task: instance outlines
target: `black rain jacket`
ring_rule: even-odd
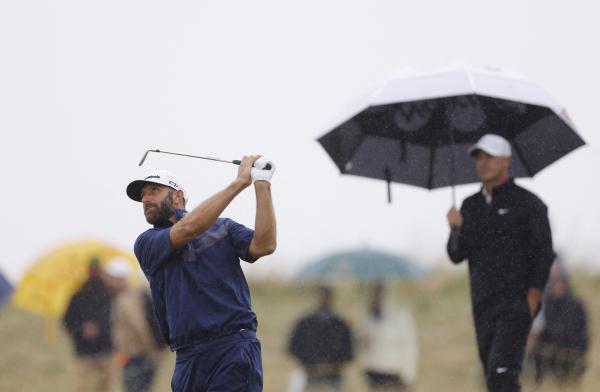
[[[519,298],[523,298],[529,288],[544,289],[554,257],[550,227],[545,204],[534,194],[520,187],[511,179],[505,184],[493,190],[491,203],[487,204],[483,193],[479,192],[464,200],[461,210],[464,220],[462,228],[451,232],[447,247],[448,254],[454,263],[459,263],[468,258],[472,300],[474,307],[492,300],[507,303]]]
[[[73,340],[76,353],[81,356],[91,355],[103,353],[109,353],[112,351],[111,322],[111,295],[110,291],[99,278],[91,277],[72,298],[63,319],[63,323]],[[85,321],[89,321],[93,322],[97,325],[99,332],[98,336],[87,339],[83,337],[82,330],[82,325]]]
[[[317,312],[309,314],[300,319],[294,327],[290,338],[288,350],[294,356],[304,365],[329,364],[341,364],[352,360],[353,355],[351,331],[347,324],[330,311],[317,311]]]

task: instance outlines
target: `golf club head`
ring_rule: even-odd
[[[161,152],[158,150],[147,150],[144,154],[139,163],[139,166],[142,166],[145,161],[147,157],[149,152]]]
[[[142,166],[150,150],[147,150],[144,154],[139,163],[139,166]]]

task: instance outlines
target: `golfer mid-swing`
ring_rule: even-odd
[[[177,356],[171,387],[173,391],[262,391],[262,370],[260,344],[256,336],[257,318],[252,310],[249,289],[240,265],[240,259],[252,263],[262,256],[273,253],[276,247],[276,225],[270,190],[270,181],[276,167],[271,163],[270,170],[260,170],[267,162],[255,155],[243,158],[234,181],[190,211],[185,210],[187,196],[182,184],[167,171],[158,171],[142,179],[131,182],[127,188],[127,194],[131,199],[141,202],[147,222],[154,226],[140,235],[134,245],[135,254],[143,271],[150,282],[155,312],[165,339]],[[253,182],[256,193],[256,214],[254,231],[229,219],[219,217],[231,201]]]

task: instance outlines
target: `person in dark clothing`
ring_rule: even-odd
[[[313,387],[328,390],[339,391],[342,384],[342,367],[353,358],[352,335],[346,322],[337,316],[332,309],[333,292],[330,287],[319,287],[319,300],[317,309],[299,319],[295,324],[292,330],[289,342],[288,350],[301,364],[306,374],[308,390]]]
[[[538,317],[541,325],[531,332],[533,341],[531,350],[535,364],[535,380],[538,385],[545,379],[552,377],[559,384],[563,386],[572,386],[578,384],[586,368],[585,358],[589,345],[589,339],[587,321],[587,314],[583,302],[572,293],[567,276],[558,269],[553,268],[550,277],[549,283],[544,296],[542,313]]]
[[[90,263],[88,279],[80,289],[73,295],[63,319],[63,323],[73,342],[79,370],[78,391],[109,391],[112,387],[112,370],[111,357],[113,348],[111,326],[111,292],[102,279],[102,271],[98,261],[94,259]]]
[[[271,180],[275,170],[274,164],[259,156],[243,156],[236,177],[229,185],[189,211],[186,211],[187,193],[179,180],[165,170],[156,171],[141,179],[131,182],[126,189],[127,195],[142,205],[146,221],[153,226],[138,236],[134,245],[134,252],[143,271],[150,284],[155,313],[165,341],[177,355],[171,385],[172,390],[178,392],[233,391],[255,392],[262,391],[263,381],[261,346],[256,334],[258,320],[251,306],[250,290],[241,266],[241,260],[252,263],[276,250],[276,223],[271,194]],[[233,200],[253,183],[256,197],[255,230],[220,215]]]
[[[488,390],[492,392],[505,391],[520,391],[519,379],[528,335],[532,319],[539,309],[541,297],[554,256],[551,235],[546,206],[537,196],[515,184],[510,177],[511,149],[508,141],[497,135],[488,134],[483,136],[470,150],[476,161],[477,172],[483,184],[482,190],[466,199],[459,211],[452,207],[447,216],[451,231],[446,249],[453,263],[458,263],[468,259],[473,314],[480,359],[482,363]]]

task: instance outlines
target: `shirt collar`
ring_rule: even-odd
[[[492,193],[490,193],[487,191],[485,187],[482,187],[481,192],[484,198],[486,203],[489,204],[490,204],[492,200],[492,196],[493,190]]]
[[[490,204],[492,200],[493,196],[503,193],[504,191],[514,185],[514,180],[515,179],[511,178],[508,180],[503,184],[498,187],[493,188],[491,193],[487,192],[484,186],[482,186],[481,191],[482,194],[487,204]]]
[[[187,213],[188,212],[184,209],[175,209],[176,216],[176,220],[178,221],[182,219]]]

